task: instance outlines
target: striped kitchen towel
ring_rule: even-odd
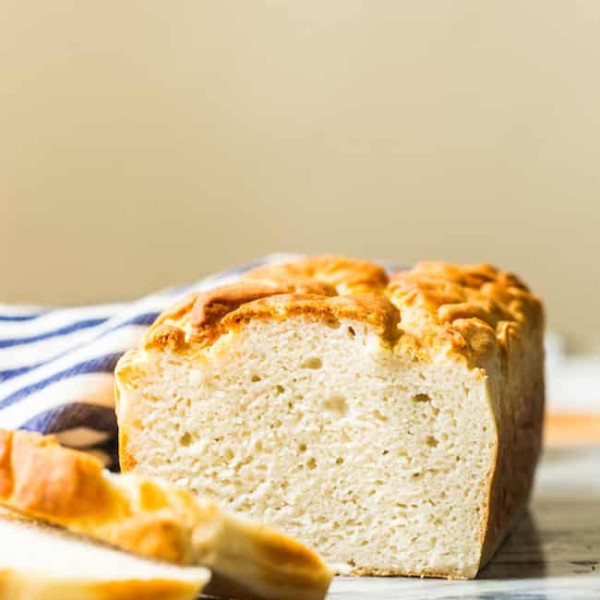
[[[113,373],[116,362],[123,352],[137,344],[147,328],[161,312],[184,294],[209,288],[235,280],[246,270],[264,264],[280,261],[295,255],[275,254],[243,266],[211,276],[191,286],[166,290],[130,303],[55,309],[36,308],[0,305],[0,428],[31,430],[56,434],[63,444],[93,452],[114,468],[116,464],[116,421],[114,412]]]

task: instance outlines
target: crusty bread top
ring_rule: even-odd
[[[149,483],[141,486],[139,493],[127,493],[113,485],[111,479],[103,474],[103,464],[91,455],[61,447],[54,436],[44,436],[31,432],[0,430],[0,504],[28,515],[70,528],[79,533],[86,533],[91,524],[103,528],[103,541],[145,556],[183,564],[192,562],[187,539],[189,524],[178,516],[179,508],[174,500],[186,501],[185,493],[177,490],[168,496],[159,486]],[[206,509],[208,522],[212,505],[207,502]]]
[[[475,365],[483,364],[491,353],[505,353],[511,341],[523,337],[525,328],[541,331],[543,323],[542,303],[515,275],[501,271],[490,265],[464,266],[439,262],[424,262],[389,277],[381,266],[366,261],[330,256],[305,258],[286,263],[263,266],[246,273],[239,281],[190,296],[161,315],[147,333],[144,344],[146,349],[167,349],[180,352],[191,351],[213,344],[221,335],[256,319],[280,319],[297,315],[321,319],[335,326],[342,319],[362,321],[374,328],[386,342],[426,356],[442,349]]]

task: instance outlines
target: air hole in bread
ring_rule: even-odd
[[[340,418],[347,414],[348,408],[346,400],[343,396],[339,395],[335,395],[325,400],[323,406],[332,416]]]
[[[427,402],[431,402],[431,399],[429,395],[422,393],[421,393],[414,395],[412,398],[413,401],[419,403]]]
[[[307,445],[304,443],[300,443],[302,444],[299,444],[298,448],[300,452],[305,452],[307,449]]]
[[[314,457],[310,457],[307,461],[306,464],[307,468],[311,470],[317,469],[316,468],[317,466],[317,462],[315,458]]]
[[[257,375],[252,375],[251,380],[253,382],[257,382],[261,381],[261,378]]]
[[[275,388],[275,396],[278,396],[284,393],[285,389],[284,387],[280,385],[276,385]]]
[[[439,443],[437,439],[433,436],[427,436],[426,441],[427,445],[431,447],[437,447]]]
[[[192,437],[190,433],[188,432],[184,432],[181,436],[179,442],[180,440],[180,445],[184,447],[188,447],[191,443],[192,441]]]
[[[389,420],[387,416],[386,416],[381,412],[379,410],[375,410],[374,412],[373,410],[373,414],[377,420],[384,422],[386,422]]]
[[[344,463],[344,461],[343,457],[338,457],[335,462],[336,462],[337,465],[340,465]]]
[[[352,338],[354,338],[356,334],[355,329],[351,326],[347,328],[348,335]]]
[[[320,369],[323,365],[322,360],[318,357],[310,357],[302,362],[300,366],[302,367],[300,368],[316,369]]]

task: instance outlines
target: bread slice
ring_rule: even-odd
[[[59,529],[32,521],[0,509],[0,600],[192,600],[196,598],[210,577],[209,570],[199,567],[180,567],[139,558],[83,539]]]
[[[321,600],[326,594],[332,574],[320,557],[305,546],[265,526],[235,517],[209,501],[198,498],[189,492],[151,478],[133,475],[115,475],[103,470],[101,463],[91,455],[61,447],[53,436],[45,437],[29,432],[0,430],[0,505],[141,556],[188,565],[203,565],[213,570],[213,576],[205,592],[217,596],[285,600]]]
[[[493,554],[527,502],[539,450],[544,397],[543,366],[543,313],[541,303],[516,276],[487,265],[465,266],[428,262],[389,277],[379,265],[337,257],[314,257],[252,271],[236,283],[193,295],[162,315],[150,329],[142,346],[124,355],[116,369],[121,468],[163,478],[207,496],[235,510],[263,521],[314,546],[339,571],[362,575],[406,575],[472,578]]]

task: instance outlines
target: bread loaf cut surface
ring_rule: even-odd
[[[266,526],[236,517],[210,501],[199,498],[187,491],[152,478],[133,475],[115,475],[103,470],[101,462],[89,455],[60,446],[54,437],[29,432],[0,430],[0,504],[33,518],[45,521],[138,555],[186,565],[203,565],[214,572],[205,592],[215,596],[243,599],[304,600],[323,600],[332,577],[332,572],[318,555],[302,544]]]
[[[195,600],[211,575],[207,569],[196,567],[180,567],[139,558],[89,541],[53,527],[38,523],[0,509],[0,600]]]
[[[540,302],[517,277],[491,267],[425,263],[389,277],[379,265],[337,257],[316,257],[254,270],[232,285],[193,295],[159,317],[141,347],[126,354],[117,365],[117,411],[122,469],[157,476],[212,498],[237,511],[262,520],[316,547],[340,572],[470,578],[492,556],[527,502],[539,450],[544,399],[543,368],[543,310]]]

